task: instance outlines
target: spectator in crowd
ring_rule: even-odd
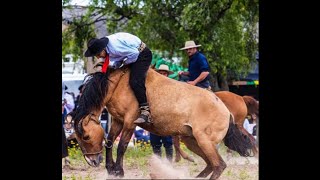
[[[211,88],[209,80],[209,76],[208,76],[210,71],[209,64],[205,56],[197,50],[197,47],[199,47],[202,45],[196,45],[194,41],[186,41],[185,43],[185,47],[184,47],[179,50],[185,50],[189,57],[188,65],[188,71],[181,71],[177,74],[182,75],[189,76],[189,81],[187,81],[187,83],[193,85],[210,90],[211,90]]]
[[[249,125],[250,124],[248,118],[246,117],[243,124],[244,129],[246,129],[251,135],[250,130],[251,132]]]
[[[63,167],[66,167],[70,165],[70,161],[68,157],[68,143],[66,138],[65,131],[63,126],[64,122],[64,118],[66,114],[65,103],[65,91],[68,89],[66,85],[62,82],[62,113],[62,163]]]
[[[63,105],[64,103],[64,107],[66,110],[67,115],[68,113],[72,112],[75,107],[75,102],[74,93],[66,91],[64,95],[64,100]]]
[[[109,120],[109,114],[106,108],[107,107],[104,107],[102,112],[100,116],[100,121],[103,128],[105,132],[105,137],[107,137],[109,125],[108,126]]]
[[[244,122],[243,127],[251,134],[256,138],[257,130],[256,120],[256,116],[254,115],[251,115],[247,116]]]
[[[75,106],[74,111],[78,106],[78,104],[83,91],[83,86],[85,85],[82,84],[78,87],[79,93],[76,98],[75,101]]]
[[[255,114],[251,114],[253,115],[249,116],[249,121],[250,125],[249,125],[251,129],[251,132],[250,132],[256,139],[257,137],[258,131],[257,127],[258,128],[257,126],[258,118]]]
[[[136,126],[134,133],[136,140],[139,141],[149,143],[150,139],[150,137],[149,132],[138,126]]]

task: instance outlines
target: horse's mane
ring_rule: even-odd
[[[108,83],[108,79],[110,72],[108,69],[107,73],[97,72],[89,74],[84,78],[89,80],[85,81],[83,91],[81,96],[79,100],[78,106],[75,113],[73,118],[75,123],[75,130],[78,131],[78,122],[86,116],[91,112],[100,109],[104,106],[103,101],[105,98],[107,91]]]

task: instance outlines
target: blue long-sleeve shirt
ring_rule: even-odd
[[[138,49],[142,41],[137,36],[127,33],[123,32],[119,32],[108,36],[106,36],[109,40],[108,44],[107,45],[106,50],[109,55],[110,61],[114,63],[119,61],[123,61],[126,57],[128,59],[123,63],[126,65],[134,62],[138,59],[139,53]]]
[[[189,60],[189,65],[188,70],[190,74],[190,81],[194,81],[202,72],[209,72],[209,65],[206,58],[202,53],[198,52],[196,52]],[[209,80],[209,76],[206,77],[206,78],[196,84],[196,86],[203,87],[201,88],[206,88],[210,85]]]

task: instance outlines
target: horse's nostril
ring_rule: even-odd
[[[97,164],[96,160],[93,160],[92,162],[95,167]]]
[[[99,165],[101,161],[100,162],[100,158],[98,158],[93,160],[92,161],[92,162],[94,166],[98,166]]]

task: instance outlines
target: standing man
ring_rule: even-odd
[[[199,47],[202,45],[196,45],[194,41],[186,41],[185,43],[185,47],[184,47],[179,50],[185,50],[189,57],[189,63],[188,70],[187,72],[183,71],[181,71],[177,74],[182,75],[189,76],[189,81],[186,83],[193,85],[210,90],[211,90],[209,79],[209,72],[210,70],[208,62],[205,56],[197,50],[197,47]]]
[[[162,143],[164,147],[166,154],[166,158],[171,162],[172,162],[173,154],[173,144],[172,137],[170,136],[159,136],[154,134],[150,132],[150,140],[154,154],[155,154],[160,157],[161,157],[162,152],[161,149]],[[169,70],[169,68],[167,65],[163,64],[162,63],[156,71],[161,74],[167,77],[171,74],[173,74],[173,72]]]
[[[113,62],[113,68],[119,68],[123,65],[129,65],[130,69],[130,75],[129,84],[132,89],[139,104],[140,112],[140,116],[133,123],[138,124],[147,123],[145,122],[151,123],[151,118],[149,105],[147,101],[146,92],[145,82],[147,71],[151,63],[152,57],[152,53],[145,43],[138,37],[134,35],[127,33],[123,32],[119,32],[99,39],[94,38],[89,40],[87,46],[88,48],[85,53],[85,57],[90,57],[94,56],[100,60],[101,57],[104,62],[101,72],[106,73],[109,62]]]
[[[67,89],[67,87],[63,81],[62,82],[62,166],[63,168],[66,167],[70,166],[70,161],[68,155],[68,143],[66,137],[65,130],[63,126],[64,124],[64,118],[66,114],[65,101],[65,92]]]

